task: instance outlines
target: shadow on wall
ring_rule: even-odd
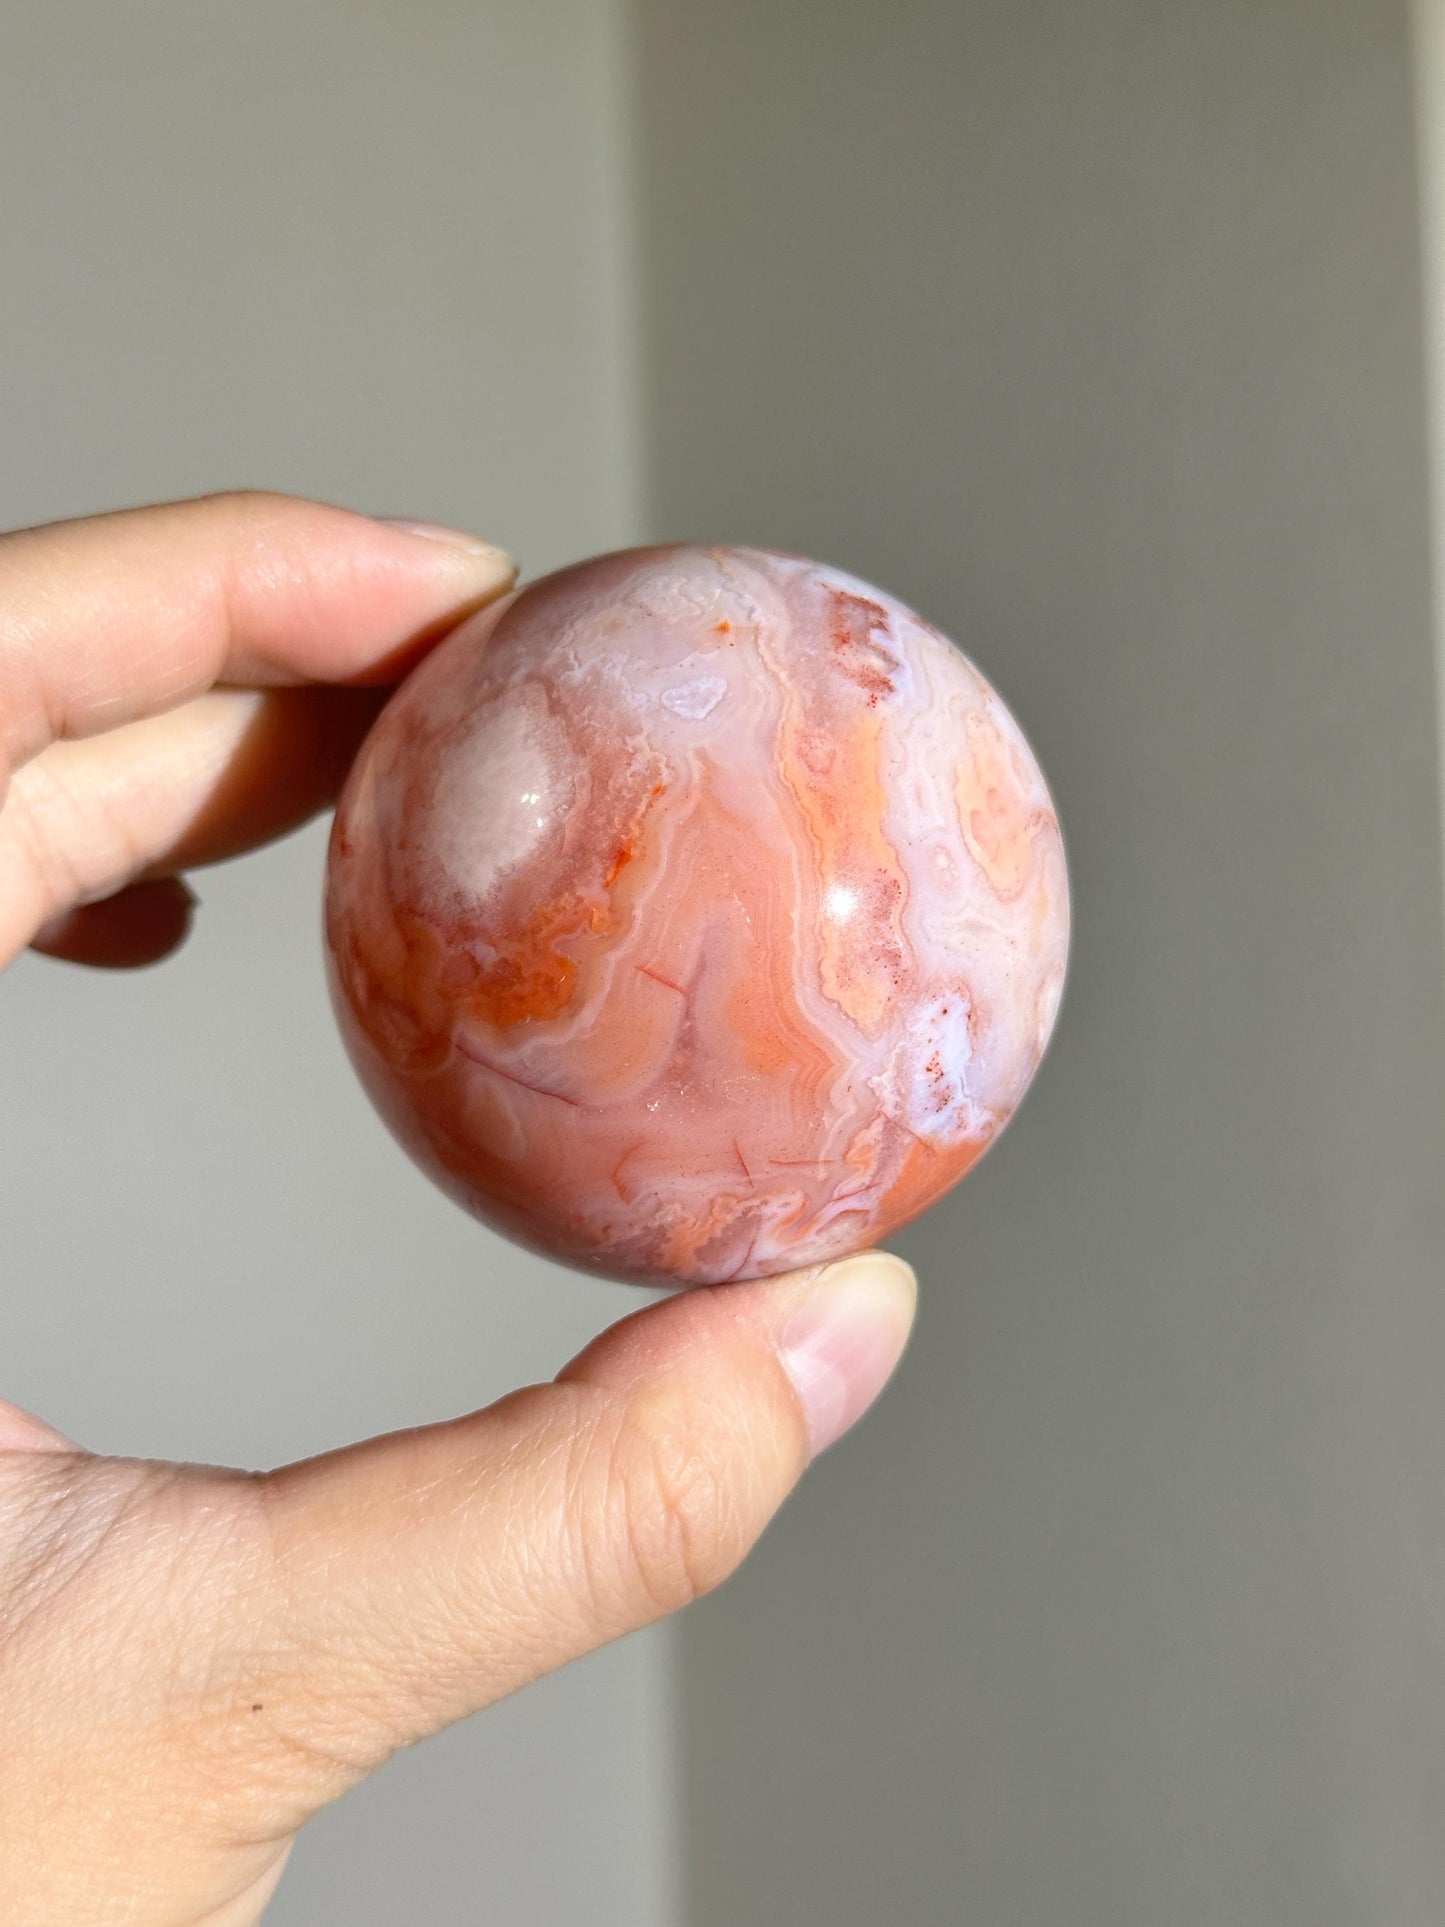
[[[1080,1927],[1437,1920],[1445,1911],[1445,1859],[1430,1814],[1445,1791],[1438,1652],[1445,1627],[1434,1564],[1445,1442],[1437,1390],[1442,1350],[1440,875],[1409,42],[1403,8],[1331,0],[1190,10],[1143,5],[703,5],[642,0],[637,32],[654,534],[766,543],[824,556],[894,589],[959,639],[1000,687],[1043,757],[1069,838],[1077,911],[1074,974],[1053,1052],[1016,1125],[961,1191],[900,1241],[924,1274],[921,1331],[893,1398],[816,1476],[747,1573],[685,1629],[695,1922],[1067,1921]]]

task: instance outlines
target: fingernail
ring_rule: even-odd
[[[446,547],[466,557],[480,574],[499,583],[510,583],[517,574],[516,564],[505,551],[470,534],[440,525],[398,517],[385,516],[374,518],[389,527]]]
[[[819,1273],[801,1306],[793,1314],[781,1334],[780,1357],[797,1393],[806,1419],[810,1457],[816,1457],[851,1428],[881,1393],[903,1353],[912,1324],[916,1300],[916,1280],[910,1267],[889,1253],[870,1253],[840,1261]]]

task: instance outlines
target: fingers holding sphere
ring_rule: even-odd
[[[174,874],[228,858],[295,829],[334,800],[357,749],[387,694],[384,690],[314,687],[269,690],[217,689],[174,710],[83,741],[56,743],[16,772],[0,816],[0,963],[30,943],[48,954],[91,963],[142,964],[168,953],[186,934],[192,900]]]
[[[390,1754],[615,1638],[686,1605],[724,1580],[747,1555],[811,1459],[865,1411],[890,1376],[906,1343],[916,1299],[912,1272],[899,1260],[877,1252],[791,1276],[695,1290],[652,1305],[603,1334],[551,1384],[531,1387],[465,1419],[385,1437],[280,1470],[262,1482],[269,1584],[264,1605],[246,1601],[244,1622],[268,1653],[286,1655],[285,1674],[257,1687],[285,1740],[286,1758],[307,1763],[292,1791],[298,1822]]]

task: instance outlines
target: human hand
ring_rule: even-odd
[[[685,1604],[733,1571],[812,1457],[848,1427],[882,1389],[907,1339],[915,1290],[906,1266],[879,1253],[784,1278],[697,1290],[652,1305],[604,1333],[557,1377],[465,1418],[360,1444],[266,1474],[96,1457],[15,1408],[0,1404],[0,1917],[10,1927],[253,1922],[261,1916],[299,1827],[392,1754],[592,1648]],[[193,905],[179,872],[251,848],[329,802],[385,690],[442,632],[511,584],[511,565],[496,549],[282,498],[240,495],[0,536],[0,965],[28,944],[77,961],[124,966],[161,957],[183,937]]]

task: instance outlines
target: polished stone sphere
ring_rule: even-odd
[[[666,1285],[747,1278],[830,1258],[874,1242],[925,1209],[966,1172],[1002,1131],[1034,1074],[1052,1029],[1064,980],[1070,914],[1063,845],[1043,776],[1017,725],[975,666],[929,625],[886,594],[832,568],[773,551],[668,546],[604,556],[531,583],[463,625],[422,663],[387,705],[351,772],[332,833],[326,902],[328,962],[339,1023],[364,1084],[403,1145],[442,1186],[478,1216],[535,1249],[602,1274]]]

